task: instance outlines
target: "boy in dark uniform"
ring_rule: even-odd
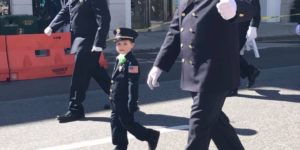
[[[131,50],[134,46],[135,38],[139,35],[134,30],[126,28],[119,28],[114,31],[116,46],[116,50],[119,54],[117,57],[116,61],[112,75],[111,87],[110,92],[111,107],[112,111],[111,116],[112,141],[115,146],[116,144],[115,150],[126,150],[128,145],[127,132],[128,131],[138,139],[142,141],[148,141],[149,150],[155,150],[157,145],[160,133],[154,130],[145,128],[134,120],[134,112],[138,109],[137,105],[138,95],[138,88],[140,71],[138,62],[137,61]]]

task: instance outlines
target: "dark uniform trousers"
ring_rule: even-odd
[[[150,134],[151,130],[144,127],[138,123],[134,119],[134,113],[136,110],[136,105],[138,98],[138,92],[139,70],[135,73],[129,73],[129,67],[131,66],[138,67],[139,65],[134,55],[130,51],[126,56],[126,61],[121,70],[118,69],[121,67],[118,63],[118,60],[116,61],[112,77],[112,81],[110,93],[111,107],[112,111],[111,116],[112,141],[115,146],[116,144],[116,150],[126,150],[128,145],[127,132],[128,131],[138,139],[142,141],[148,140],[150,138]]]
[[[116,101],[112,100],[111,102],[112,110],[111,117],[112,141],[114,145],[117,145],[117,150],[126,150],[128,145],[127,132],[128,131],[138,139],[142,141],[144,141],[148,139],[150,133],[149,129],[147,129],[141,125],[139,123],[135,122],[133,113],[128,112],[128,101],[125,99],[117,99],[120,101]]]
[[[84,101],[87,88],[88,88],[91,77],[93,77],[99,85],[104,91],[105,93],[109,94],[110,82],[110,78],[104,68],[100,67],[99,63],[99,59],[101,54],[101,52],[91,52],[81,51],[75,54],[75,66],[72,78],[71,85],[69,110],[74,111],[84,111],[83,109],[82,102]]]
[[[201,92],[192,92],[191,94],[193,99],[193,103],[191,111],[190,122],[189,120],[190,127],[189,132],[194,134],[189,134],[187,147],[186,150],[207,150],[211,139],[213,140],[218,149],[223,150],[242,150],[244,149],[236,133],[234,128],[231,126],[228,118],[222,110],[226,96],[228,93],[228,91],[216,92]]]
[[[258,28],[260,24],[261,20],[261,8],[259,0],[252,0],[253,2],[252,1],[254,8],[254,14],[252,20],[244,22],[239,23],[239,44],[239,48],[241,51],[247,41],[246,37],[249,26],[255,27]],[[252,65],[248,64],[244,57],[240,56],[240,76],[243,78],[245,78],[252,74],[253,72],[256,68]]]
[[[245,78],[252,74],[255,69],[255,67],[247,62],[243,56],[240,56],[240,76],[243,78]],[[243,22],[239,24],[240,36],[239,46],[240,51],[241,51],[247,40],[246,38],[247,32],[247,30],[250,24],[250,21],[246,21],[248,22]]]

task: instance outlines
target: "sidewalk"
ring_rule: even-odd
[[[257,41],[260,42],[275,42],[291,40],[300,42],[300,36],[296,35],[295,32],[296,23],[261,23],[260,27],[258,30],[258,36]],[[168,30],[168,24],[165,25],[157,27],[157,29],[152,29],[155,31],[149,32],[139,32],[139,36],[136,41],[136,45],[135,49],[137,50],[141,50],[158,49],[162,44]],[[111,40],[109,43],[108,41],[108,46],[106,52],[111,53],[115,53],[114,43]]]

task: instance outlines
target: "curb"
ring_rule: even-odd
[[[255,40],[258,42],[281,42],[296,41],[294,42],[299,41],[300,44],[300,36],[296,35],[277,35],[275,36],[269,36],[259,37]]]

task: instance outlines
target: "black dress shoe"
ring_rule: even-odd
[[[148,141],[147,139],[148,143],[149,150],[155,150],[157,146],[160,134],[160,132],[158,131],[150,129],[151,130],[150,133],[150,134]]]
[[[65,123],[78,120],[83,119],[85,116],[84,112],[80,111],[76,112],[75,111],[73,112],[69,111],[63,115],[59,116],[57,116],[57,121],[58,119],[59,123]]]
[[[233,89],[235,90],[231,90],[228,94],[227,97],[237,96],[238,94],[238,89]]]
[[[247,87],[249,88],[253,86],[255,83],[257,77],[259,76],[260,72],[259,70],[255,68],[252,73],[252,75],[251,73],[248,77],[248,83]]]

